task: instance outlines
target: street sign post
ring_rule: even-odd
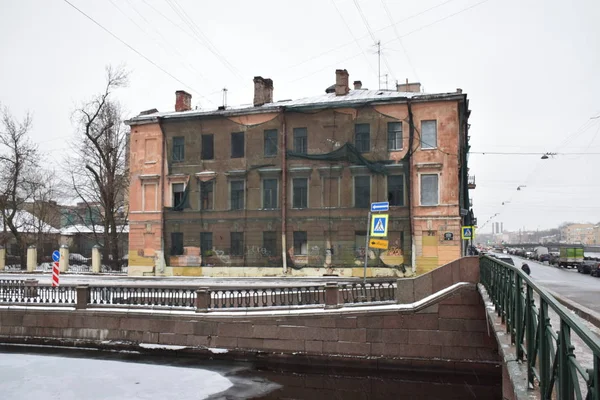
[[[389,202],[373,202],[375,203],[371,203],[371,212],[381,212],[388,211],[389,209]]]
[[[474,237],[474,227],[472,226],[462,226],[461,231],[461,236],[463,240],[467,240],[475,238]]]
[[[373,216],[371,223],[370,235],[374,237],[383,237],[387,236],[388,224],[388,214],[378,214]]]
[[[54,250],[52,254],[53,263],[52,276],[52,286],[54,287],[58,287],[59,285],[59,278],[60,270],[59,265],[60,257],[60,253],[58,250]]]
[[[371,239],[369,242],[369,247],[379,249],[387,250],[389,246],[389,244],[388,240],[378,239]]]

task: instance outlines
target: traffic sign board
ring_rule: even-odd
[[[388,214],[377,214],[379,215],[374,215],[372,219],[371,224],[370,236],[379,237],[383,237],[387,236],[388,224]]]
[[[472,226],[462,226],[461,233],[461,238],[465,240],[474,238],[474,227]]]
[[[54,250],[52,254],[52,258],[54,262],[59,262],[60,258],[60,254],[58,250]]]
[[[371,239],[369,242],[369,247],[371,248],[384,249],[384,250],[388,249],[389,244],[388,240],[378,239]]]
[[[372,203],[371,204],[371,212],[377,212],[388,211],[389,209],[389,202],[374,202]]]

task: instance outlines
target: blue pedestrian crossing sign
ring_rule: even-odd
[[[388,214],[380,214],[376,215],[373,215],[372,219],[371,224],[370,236],[377,237],[383,237],[387,236],[388,224]]]
[[[474,239],[474,227],[472,226],[462,226],[461,231],[461,235],[462,239],[466,240],[470,239]]]

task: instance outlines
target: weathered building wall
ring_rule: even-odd
[[[163,198],[162,194],[164,158],[163,134],[158,122],[133,126],[130,133],[130,158],[129,222],[130,226],[129,241],[129,274],[134,275],[154,274],[164,269],[164,257],[161,242],[163,230],[162,223],[162,210]]]
[[[337,274],[341,276],[362,276],[362,265],[367,251],[370,276],[404,276],[402,270],[391,266],[416,264],[416,273],[423,273],[459,257],[462,253],[460,204],[461,196],[459,152],[460,135],[458,99],[447,101],[413,101],[411,106],[414,126],[413,150],[407,158],[410,132],[408,105],[400,101],[392,104],[362,105],[356,107],[326,108],[298,111],[285,110],[236,116],[212,115],[162,119],[160,125],[165,137],[164,153],[166,177],[162,183],[165,228],[163,242],[168,267],[166,273],[234,276],[239,273],[245,276],[281,274],[284,253],[292,275]],[[367,209],[355,207],[355,178],[370,177],[370,197],[366,202],[385,201],[389,199],[387,176],[374,173],[364,166],[350,163],[287,157],[287,180],[283,181],[283,131],[288,150],[294,150],[294,128],[307,128],[307,154],[325,154],[335,150],[345,143],[355,143],[355,124],[368,124],[370,128],[370,151],[362,154],[368,160],[392,162],[387,168],[390,175],[402,175],[404,183],[402,205],[390,207],[388,235],[391,251],[365,250],[364,234],[367,229]],[[421,175],[438,176],[438,202],[434,205],[421,205]],[[432,149],[421,149],[421,126],[423,121],[436,121],[437,139]],[[308,178],[306,208],[294,208],[294,182],[295,178]],[[277,179],[277,205],[268,209],[264,207],[263,179]],[[231,211],[231,181],[244,181],[244,208]],[[402,147],[388,150],[388,125],[393,121],[402,125]],[[233,132],[244,132],[244,157],[231,158]],[[265,157],[265,133],[268,129],[277,131],[277,153]],[[185,184],[187,199],[183,207],[173,208],[173,185]],[[213,135],[214,156],[211,160],[202,157],[202,135]],[[212,208],[203,210],[201,185],[213,182]],[[185,156],[183,161],[173,160],[174,137],[184,142]],[[307,240],[301,251],[294,247],[294,232],[306,232]],[[183,234],[183,249],[173,253],[172,234]],[[282,250],[282,206],[286,207],[285,230],[286,247]],[[138,254],[141,243],[139,239],[130,246],[133,252]],[[265,238],[269,232],[275,233],[268,246]],[[139,182],[131,186],[131,191],[140,189]],[[145,242],[160,243],[160,239],[154,238]],[[149,261],[136,259],[134,263],[143,264]],[[401,253],[403,258],[386,256]],[[446,240],[445,234],[452,234],[452,240]],[[184,269],[193,266],[194,272]],[[137,237],[142,237],[138,226]],[[283,205],[284,187],[286,200]],[[144,129],[143,125],[132,128]]]

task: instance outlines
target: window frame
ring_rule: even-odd
[[[202,134],[201,137],[201,159],[204,160],[214,160],[214,134]],[[210,157],[207,157],[206,150],[207,147],[211,148],[210,149]],[[210,146],[207,146],[207,143],[204,141],[207,140],[210,139]]]
[[[262,178],[262,209],[267,210],[273,210],[278,208],[278,186],[279,186],[277,178]],[[270,197],[271,204],[267,205],[267,193],[266,182],[268,181],[274,181],[274,190]]]
[[[202,211],[210,211],[214,210],[215,179],[207,181],[199,181],[199,209]],[[203,206],[204,202],[203,202],[205,195],[206,189],[205,191],[205,186],[207,186],[210,185],[211,189],[208,193],[211,193],[208,201],[210,204],[210,208]]]
[[[353,204],[354,208],[370,208],[371,198],[371,187],[372,183],[371,176],[369,175],[357,175],[353,176]],[[357,205],[357,187],[356,183],[358,178],[368,178],[368,190],[369,196],[368,194],[368,199],[365,204],[361,206]]]
[[[293,129],[293,149],[295,153],[303,154],[307,154],[308,148],[308,131],[306,127],[298,127]],[[297,145],[300,143],[302,148]]]
[[[233,256],[243,256],[244,254],[244,233],[242,232],[230,232],[230,255]],[[239,244],[236,244],[235,249],[234,248],[234,242]],[[234,241],[234,236],[236,237]]]
[[[277,232],[273,231],[263,231],[263,237],[262,244],[264,249],[269,253],[268,256],[273,257],[277,255],[278,254],[277,245]],[[273,238],[266,239],[265,235],[269,234],[267,235],[273,235]],[[272,249],[270,248],[271,244],[267,242],[271,242],[272,240]]]
[[[403,149],[403,126],[402,121],[391,121],[387,123],[388,147],[388,151],[399,151]],[[397,125],[401,126],[399,130],[394,130],[390,129],[392,125]],[[393,143],[396,146],[392,146]],[[398,136],[399,133],[399,138]]]
[[[423,173],[419,174],[419,206],[433,207],[441,205],[440,200],[440,174],[438,173]],[[436,187],[437,195],[437,200],[435,204],[424,204],[423,199],[423,177],[425,177],[426,176],[435,176],[436,178],[437,183]]]
[[[424,150],[433,150],[438,148],[438,135],[437,122],[436,118],[431,120],[422,120],[421,123],[421,130],[420,134],[421,140],[420,139],[421,149]],[[435,139],[433,144],[428,142],[424,141],[425,137],[424,136],[424,129],[423,127],[424,123],[432,123],[435,127]],[[425,144],[426,146],[423,145]]]
[[[175,163],[184,162],[185,158],[185,136],[174,136],[172,142],[171,161]],[[181,151],[176,152],[176,149]]]
[[[304,177],[296,177],[292,179],[292,209],[307,209],[309,206],[309,188],[308,190],[309,185],[308,178]],[[297,206],[296,197],[296,181],[299,181],[302,180],[306,182],[305,190],[302,197],[300,199],[304,198],[304,202],[300,201],[299,207]],[[298,189],[302,189],[302,187],[298,187]],[[304,205],[304,207],[301,206]]]
[[[184,254],[184,233],[182,232],[171,232],[170,243],[170,256],[179,256]],[[176,237],[180,238],[180,249],[175,249],[175,244],[176,240],[175,239]],[[180,251],[175,251],[178,250]]]
[[[356,123],[355,125],[354,140],[354,144],[357,150],[362,153],[366,153],[371,151],[370,140],[370,123]],[[366,131],[360,131],[360,128],[365,128],[363,127],[367,127]],[[366,135],[366,138],[361,136]]]
[[[405,178],[404,174],[392,174],[387,176],[386,183],[386,191],[388,195],[387,198],[388,201],[390,206],[399,207],[403,207],[406,205],[406,201]],[[390,178],[392,178],[393,177],[401,177],[402,181],[401,189],[402,193],[401,200],[401,204],[392,204],[394,203],[390,198]]]
[[[232,132],[230,137],[231,145],[231,158],[245,158],[245,136],[244,132]],[[240,143],[237,143],[237,147],[235,144],[236,140],[241,142],[241,149],[240,147]],[[240,152],[239,154],[236,150]]]
[[[175,207],[182,202],[176,202],[176,193],[181,193],[181,197],[183,198],[185,191],[186,187],[185,183],[181,182],[173,182],[175,183],[171,183],[171,203],[172,201],[171,207]],[[177,192],[175,191],[175,187],[179,185],[181,185],[182,189],[183,190]]]
[[[204,265],[206,260],[203,258],[205,257],[207,252],[212,251],[213,245],[213,233],[211,232],[200,232],[200,254],[202,258],[201,262],[203,266]],[[210,237],[210,245],[208,249],[204,246],[206,237]]]
[[[293,247],[295,256],[308,256],[308,238],[307,231],[293,231]],[[297,245],[299,242],[299,252],[297,251],[298,249]],[[304,244],[304,250],[302,247]]]
[[[229,185],[229,210],[235,211],[240,210],[244,210],[245,206],[245,180],[230,180]],[[237,208],[233,208],[234,203],[233,194],[234,192],[233,187],[234,183],[238,183],[240,182],[242,183],[241,196],[242,197],[238,196],[238,202],[242,201],[241,202],[241,207]],[[236,189],[236,191],[240,191],[240,189]]]
[[[264,131],[264,157],[276,157],[278,153],[278,133],[277,129],[268,129]],[[274,137],[268,137],[272,135]]]

